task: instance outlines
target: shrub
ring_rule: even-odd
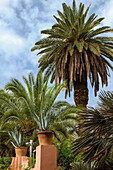
[[[74,158],[73,154],[72,153],[72,141],[70,140],[66,140],[62,142],[60,143],[62,144],[57,144],[58,154],[58,166],[63,167],[65,167],[62,169],[69,170],[71,167],[71,163],[73,162]]]
[[[12,159],[11,157],[0,157],[0,170],[8,170],[9,165],[10,166]]]
[[[73,140],[74,142],[73,138],[70,138],[70,139],[62,141],[63,142],[59,143],[56,144],[58,152],[58,157],[57,162],[58,162],[57,166],[59,166],[60,170],[68,170],[72,169],[72,164],[83,160],[82,156],[80,155],[82,154],[80,154],[75,157],[74,156],[72,150],[73,144]]]

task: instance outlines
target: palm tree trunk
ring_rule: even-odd
[[[73,81],[74,89],[74,99],[76,106],[81,106],[86,107],[88,103],[88,95],[87,80],[87,76],[85,72],[83,76],[82,75],[82,79],[80,82],[80,78],[78,74],[77,79],[76,81]]]

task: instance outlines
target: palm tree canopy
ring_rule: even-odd
[[[22,120],[25,120],[26,118],[25,112],[25,108],[21,101],[18,100],[11,92],[9,93],[5,91],[0,91],[0,111],[1,115],[0,120],[0,129],[7,131],[5,132],[9,131],[15,127],[16,126],[14,125],[19,126],[17,125],[22,126],[23,124]],[[29,114],[27,117],[29,121]],[[18,116],[18,120],[17,118]]]
[[[80,131],[81,133],[81,137],[74,142],[73,151],[76,156],[78,153],[82,152],[82,153],[84,157],[84,161],[95,161],[95,165],[96,167],[105,169],[105,167],[103,166],[107,166],[106,170],[107,169],[109,169],[108,166],[109,162],[110,164],[110,159],[112,159],[112,156],[109,155],[112,154],[113,148],[113,92],[109,92],[102,91],[99,96],[100,100],[98,108],[95,109],[91,108],[87,109],[87,111],[84,110],[84,114],[80,114],[79,117],[82,122],[82,123],[79,124]]]
[[[6,90],[10,91],[12,95],[18,102],[13,106],[14,103],[11,101],[15,100],[9,100],[9,96],[7,97],[8,94],[0,95],[0,101],[3,105],[4,104],[4,102],[7,107],[7,103],[9,106],[5,113],[4,114],[1,119],[1,126],[4,126],[6,121],[16,118],[16,117],[21,120],[32,120],[34,123],[34,128],[40,131],[48,130],[55,131],[53,132],[59,136],[61,134],[65,136],[69,136],[68,135],[67,131],[71,130],[75,128],[76,120],[76,114],[77,110],[75,106],[69,104],[68,102],[64,101],[55,101],[57,97],[61,90],[65,89],[65,82],[62,84],[51,87],[48,87],[48,81],[49,80],[45,81],[41,71],[37,74],[36,81],[33,74],[31,72],[28,76],[28,80],[26,77],[23,77],[24,82],[26,87],[25,87],[16,79],[12,79],[5,87]]]
[[[67,84],[66,97],[68,92],[70,92],[70,83],[79,79],[79,83],[83,77],[84,73],[85,72],[91,83],[92,87],[94,87],[95,95],[96,96],[99,89],[99,76],[101,79],[102,85],[108,85],[109,68],[113,69],[109,61],[113,61],[113,37],[101,36],[104,33],[109,33],[113,31],[109,26],[101,26],[97,28],[94,27],[99,26],[104,18],[98,18],[97,20],[97,16],[94,12],[88,19],[87,14],[89,10],[90,6],[84,11],[84,4],[80,3],[78,10],[76,6],[75,0],[73,0],[72,8],[64,3],[62,4],[63,8],[63,12],[57,11],[59,16],[59,17],[54,16],[57,23],[53,25],[51,29],[41,31],[42,34],[47,34],[48,36],[42,39],[35,43],[35,46],[30,51],[39,50],[41,51],[36,55],[40,55],[39,66],[42,71],[46,70],[45,77],[47,78],[51,73],[51,83],[55,80],[56,84],[60,84],[61,80],[67,80]]]

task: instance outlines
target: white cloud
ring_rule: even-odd
[[[0,10],[7,7],[9,4],[10,0],[0,0]]]
[[[105,19],[103,23],[105,24],[103,25],[109,25],[113,27],[113,7],[112,9],[113,5],[113,0],[110,0],[108,4],[107,2],[105,7],[101,12],[104,17],[105,15]]]
[[[20,37],[10,30],[3,30],[5,31],[1,31],[0,34],[1,34],[0,39],[0,45],[1,43],[0,48],[0,50],[4,52],[5,51],[6,56],[9,57],[14,56],[14,57],[19,55],[24,49],[25,47],[25,43],[24,39],[20,38]]]

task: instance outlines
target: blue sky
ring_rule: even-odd
[[[22,82],[22,75],[27,76],[30,71],[31,71],[36,75],[38,71],[38,57],[36,56],[36,52],[32,53],[30,51],[31,47],[33,47],[34,43],[43,37],[40,33],[41,30],[50,28],[55,22],[53,15],[57,15],[57,10],[62,11],[62,3],[65,2],[69,5],[72,5],[72,0],[46,0],[48,1],[42,0],[0,0],[0,88],[3,88],[6,83],[12,78],[18,78]],[[99,17],[104,16],[105,20],[103,21],[103,25],[109,25],[113,28],[113,0],[76,0],[78,5],[82,1],[85,5],[85,9],[90,3],[91,5],[89,14],[95,12]],[[95,106],[98,99],[98,97],[94,98],[93,91],[89,83],[89,106]],[[111,76],[109,79],[109,83],[108,87],[102,88],[105,90],[112,90],[113,84],[113,74],[111,71]],[[67,99],[70,103],[74,103],[73,98],[73,94],[70,96],[72,97]],[[64,100],[64,93],[61,93],[58,98]],[[100,90],[102,89],[100,84]]]

